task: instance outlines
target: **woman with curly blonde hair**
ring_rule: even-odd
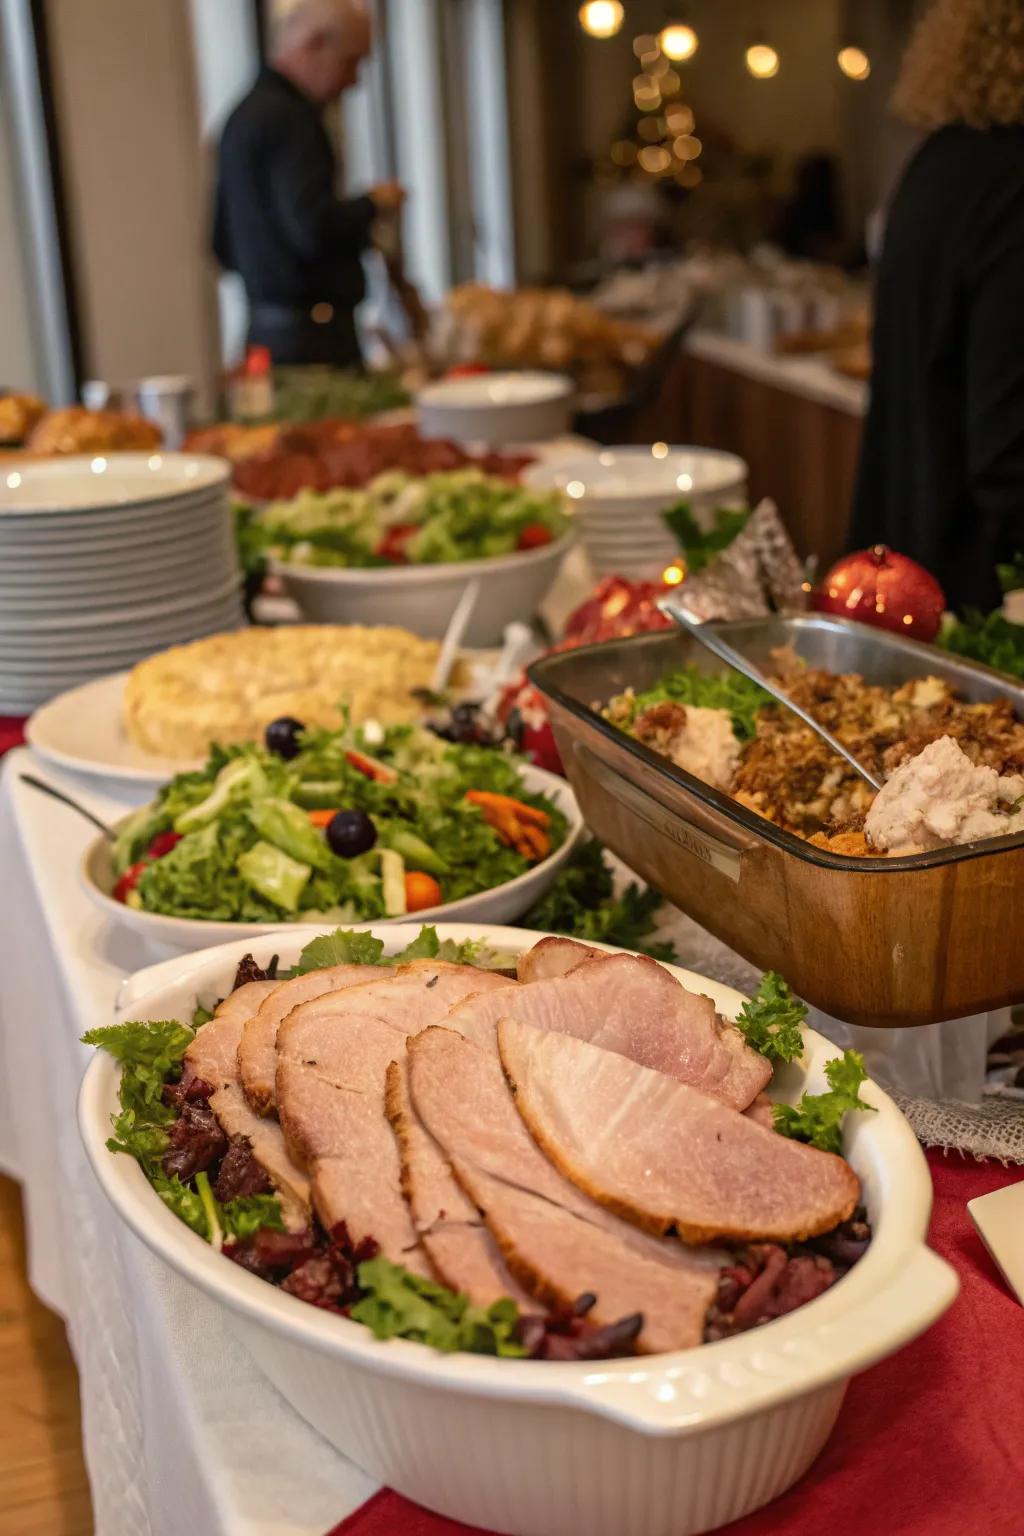
[[[912,35],[893,96],[894,111],[929,134],[906,169],[890,208],[877,286],[871,406],[865,432],[851,534],[853,547],[883,541],[926,564],[940,579],[952,606],[998,604],[995,564],[1024,548],[1024,0],[932,0]]]

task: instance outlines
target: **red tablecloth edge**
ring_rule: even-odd
[[[25,719],[21,717],[12,717],[0,716],[0,757],[9,751],[24,744],[24,733]]]
[[[954,1153],[928,1151],[935,1193],[929,1244],[958,1270],[962,1293],[942,1320],[903,1350],[852,1380],[834,1435],[809,1473],[790,1491],[759,1512],[721,1529],[721,1536],[962,1536],[978,1527],[987,1536],[1021,1536],[1024,1531],[1024,1311],[1009,1292],[975,1232],[965,1207],[968,1200],[1020,1180],[1024,1171]],[[476,1536],[476,1530],[434,1514],[383,1489],[329,1532],[328,1536]]]

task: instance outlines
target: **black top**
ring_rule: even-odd
[[[359,255],[368,245],[375,209],[368,196],[341,202],[335,192],[336,161],[319,109],[282,75],[265,67],[251,91],[234,110],[225,126],[220,145],[213,243],[216,256],[224,268],[241,274],[250,301],[307,308],[324,301],[349,310],[364,297],[364,278]]]
[[[865,431],[849,545],[852,549],[883,541],[936,573],[951,604],[994,606],[1000,601],[994,563],[1024,549],[1024,125],[982,130],[950,126],[931,135],[911,161],[891,206],[878,281],[871,404]]]

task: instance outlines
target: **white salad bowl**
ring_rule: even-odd
[[[479,581],[479,594],[464,637],[464,644],[474,647],[500,645],[507,625],[514,621],[530,621],[543,603],[574,540],[573,532],[537,549],[454,563],[362,568],[317,567],[275,560],[271,566],[307,621],[366,625],[398,624],[424,638],[442,638],[453,612],[469,582]]]
[[[576,387],[571,377],[538,371],[480,373],[443,379],[427,384],[416,397],[418,426],[423,437],[452,439],[473,444],[499,446],[509,444],[541,443],[569,432]]]
[[[547,893],[584,832],[583,818],[567,780],[526,763],[521,768],[523,784],[529,792],[549,796],[568,819],[565,841],[549,856],[515,878],[493,888],[418,912],[407,918],[376,920],[385,926],[406,920],[433,924],[437,919],[500,923],[514,922]],[[201,949],[236,939],[251,939],[264,934],[295,930],[298,924],[286,921],[257,923],[181,918],[133,908],[113,898],[115,880],[109,840],[101,835],[87,847],[80,863],[80,878],[87,895],[112,921],[137,933],[153,944],[180,951]]]
[[[694,1536],[742,1516],[782,1493],[806,1471],[829,1438],[850,1376],[893,1352],[928,1327],[950,1305],[958,1289],[954,1271],[924,1246],[932,1188],[926,1162],[905,1119],[874,1083],[862,1091],[877,1113],[848,1116],[843,1149],[859,1175],[873,1228],[872,1245],[854,1269],[825,1294],[783,1318],[733,1338],[676,1353],[590,1363],[513,1361],[470,1355],[442,1355],[409,1341],[378,1342],[362,1325],[319,1311],[242,1270],[214,1250],[165,1208],[132,1158],[108,1152],[109,1117],[117,1102],[118,1064],[99,1053],[84,1077],[79,1104],[80,1131],[97,1178],[122,1219],[161,1259],[224,1307],[225,1318],[283,1396],[329,1441],[379,1481],[447,1517],[516,1536]],[[229,990],[238,961],[250,947],[264,965],[276,949],[291,964],[314,929],[167,961],[130,979],[120,1014],[126,1018],[189,1018],[197,1002],[209,1003]],[[823,1067],[836,1048],[808,1030],[803,1061],[778,1073],[771,1092],[786,1101],[825,1086]],[[517,952],[538,941],[535,932],[457,924],[440,928],[440,937],[481,939],[498,950]],[[670,968],[686,984],[708,994],[723,1013],[733,1017],[743,1001],[739,993],[686,971]],[[418,923],[378,929],[392,953],[417,936]]]

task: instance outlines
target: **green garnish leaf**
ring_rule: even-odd
[[[367,1294],[351,1308],[351,1317],[367,1326],[379,1340],[398,1337],[419,1341],[444,1352],[463,1351],[522,1358],[526,1351],[514,1336],[519,1314],[515,1302],[506,1297],[487,1308],[471,1307],[468,1297],[412,1273],[380,1256],[359,1264],[358,1281]]]
[[[624,730],[630,731],[637,716],[658,702],[672,701],[696,707],[725,710],[730,714],[734,731],[739,741],[744,742],[755,737],[759,710],[773,702],[771,695],[740,673],[709,674],[690,664],[667,674],[652,688],[636,695],[622,694],[612,699],[604,711],[607,718]]]
[[[851,1110],[873,1111],[873,1107],[859,1098],[859,1087],[868,1079],[863,1057],[857,1050],[847,1049],[841,1057],[834,1058],[825,1065],[825,1074],[830,1086],[830,1092],[815,1095],[804,1093],[798,1105],[775,1104],[773,1108],[775,1129],[783,1135],[803,1141],[824,1151],[842,1154],[841,1129],[844,1115]]]
[[[751,509],[715,509],[713,528],[702,530],[697,523],[690,502],[682,501],[662,513],[662,519],[677,539],[691,574],[704,569],[719,554],[730,545],[745,526],[751,515]]]
[[[983,616],[978,611],[968,609],[963,620],[956,620],[939,634],[938,643],[946,649],[1016,678],[1024,678],[1024,626],[1008,621],[998,610]]]
[[[194,1036],[194,1031],[174,1020],[154,1022],[129,1022],[88,1031],[81,1037],[83,1043],[101,1048],[124,1064],[125,1070],[122,1079],[122,1104],[125,1104],[125,1084],[130,1084],[131,1106],[162,1106],[162,1092],[166,1079],[180,1066],[187,1048]]]
[[[397,965],[420,959],[436,959],[442,962],[463,965],[482,964],[486,956],[486,946],[479,940],[456,941],[449,939],[440,942],[435,926],[425,925],[416,939],[402,951],[391,958],[391,963]]]
[[[794,996],[788,985],[777,972],[769,971],[764,976],[754,996],[744,1004],[735,1022],[749,1046],[770,1060],[788,1062],[798,1059],[803,1053],[802,1027],[807,1015],[807,1006]]]
[[[193,1030],[197,1030],[210,1021],[213,1017],[213,1010],[198,1004],[193,1012],[191,1023]]]
[[[597,840],[591,839],[578,844],[546,895],[519,920],[519,925],[528,929],[565,934],[585,942],[601,942],[625,948],[639,949],[657,959],[671,963],[677,957],[671,943],[647,941],[655,928],[663,897],[651,888],[644,889],[631,882],[619,897],[615,897],[613,873],[605,861],[603,847]]]
[[[295,966],[289,974],[294,977],[314,970],[345,964],[379,965],[383,963],[384,942],[371,934],[338,928],[331,933],[317,937],[304,947]]]
[[[264,1229],[284,1231],[284,1224],[279,1197],[270,1194],[239,1196],[219,1206],[220,1224],[226,1238],[245,1239]]]

